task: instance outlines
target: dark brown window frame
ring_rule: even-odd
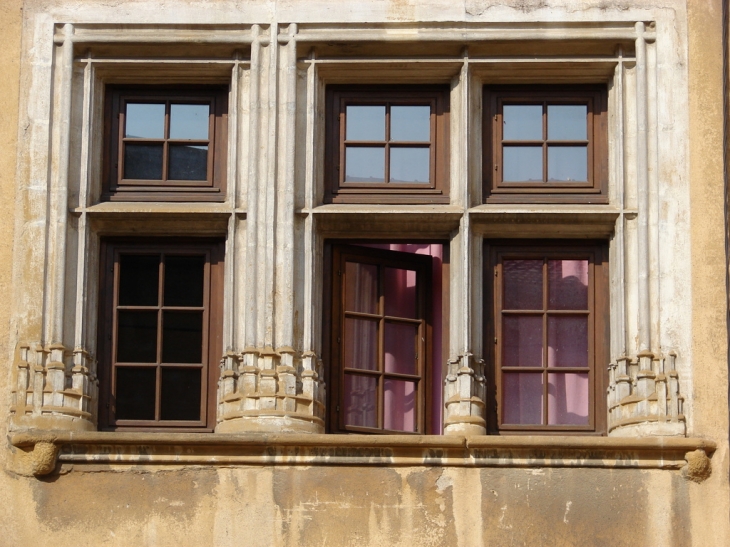
[[[431,395],[433,381],[440,381],[433,378],[433,354],[432,304],[427,288],[431,286],[431,260],[428,256],[349,245],[345,243],[328,242],[325,248],[325,260],[329,267],[325,268],[324,286],[329,288],[325,293],[324,340],[326,349],[324,356],[331,364],[328,371],[327,432],[332,433],[363,433],[420,435],[432,433],[431,429],[433,401]],[[344,346],[342,339],[344,320],[343,300],[345,287],[342,273],[347,257],[368,260],[373,263],[411,269],[417,267],[421,272],[419,303],[425,334],[423,345],[425,351],[419,358],[420,384],[418,388],[417,421],[417,432],[410,432],[355,426],[345,426],[344,421],[344,410],[343,391],[345,370],[341,363]],[[378,399],[378,424],[383,426],[382,401]],[[444,301],[442,314],[448,316],[448,302]],[[444,272],[448,274],[447,255],[445,250]],[[379,294],[381,313],[382,309],[382,294]],[[382,343],[380,339],[379,350]]]
[[[225,248],[224,240],[214,238],[102,238],[100,253],[100,278],[99,321],[97,327],[97,344],[99,359],[100,397],[99,425],[101,430],[140,431],[213,432],[216,422],[217,384],[219,372],[218,362],[222,353],[223,264]],[[201,419],[198,423],[171,421],[115,420],[113,381],[114,376],[115,316],[119,270],[119,256],[124,253],[133,254],[153,254],[164,253],[180,255],[206,255],[207,280],[205,297],[207,317],[204,323],[203,336],[208,349],[203,355],[204,382],[201,382]]]
[[[325,165],[325,203],[381,203],[385,204],[412,203],[448,203],[449,173],[449,86],[378,85],[329,85],[326,90]],[[431,129],[430,182],[426,184],[386,182],[374,183],[344,182],[344,147],[345,110],[348,105],[387,105],[431,105]]]
[[[606,390],[608,383],[608,369],[610,340],[608,243],[604,241],[576,240],[491,240],[484,243],[484,306],[484,327],[485,355],[487,359],[488,379],[487,426],[488,434],[550,434],[573,435],[605,435],[607,430],[607,413]],[[587,258],[593,274],[589,278],[589,308],[592,319],[589,324],[589,386],[589,426],[556,425],[501,425],[502,390],[501,363],[502,338],[500,325],[503,277],[500,264],[505,257],[509,259],[550,258],[566,259]],[[543,299],[547,297],[543,288]],[[549,370],[545,364],[545,374]],[[564,372],[568,367],[560,367]],[[547,405],[546,397],[542,404]]]
[[[554,85],[526,85],[522,86],[485,86],[483,101],[483,176],[484,202],[489,203],[580,203],[603,204],[608,203],[608,180],[607,91],[605,86],[587,85],[558,86]],[[546,182],[538,183],[502,182],[502,109],[504,104],[586,104],[588,108],[588,182]],[[546,147],[547,139],[546,134],[541,144]],[[543,155],[543,171],[547,160]],[[566,141],[562,144],[569,144],[575,141]]]
[[[225,200],[227,157],[227,130],[228,92],[227,86],[215,85],[149,85],[127,86],[107,85],[105,95],[104,118],[104,144],[102,200],[115,201],[209,201],[220,202]],[[166,128],[169,123],[169,105],[173,103],[200,104],[210,103],[208,151],[207,181],[123,180],[123,137],[125,105],[129,102],[146,102],[166,103]],[[176,141],[166,137],[162,139],[136,139],[135,142],[165,142],[163,150],[168,151],[168,143]],[[179,140],[180,143],[200,144],[204,141]],[[163,173],[167,170],[167,152],[163,157]]]

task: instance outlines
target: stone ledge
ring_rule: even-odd
[[[174,466],[197,465],[231,466],[236,465],[348,465],[490,467],[543,467],[680,469],[686,465],[686,454],[700,449],[710,457],[717,447],[715,443],[706,439],[677,437],[633,438],[559,436],[457,436],[281,434],[245,434],[96,432],[34,431],[10,434],[8,439],[15,450],[27,452],[39,443],[49,443],[59,448],[58,459],[61,463],[125,466],[154,465]]]

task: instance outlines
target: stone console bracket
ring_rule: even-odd
[[[307,465],[490,467],[579,467],[681,469],[688,479],[696,481],[709,477],[709,459],[717,448],[714,442],[698,438],[628,438],[549,436],[455,436],[275,434],[197,434],[41,431],[9,434],[13,453],[9,466],[11,471],[26,476],[50,474],[60,464],[102,466],[113,465],[115,470],[130,466],[166,466]]]

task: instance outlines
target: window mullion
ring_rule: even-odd
[[[543,286],[543,323],[542,336],[543,368],[542,374],[543,378],[543,425],[548,425],[548,360],[549,356],[548,343],[548,301],[548,283],[547,258],[543,258],[543,265],[542,278]]]
[[[163,152],[162,181],[165,182],[168,180],[169,146],[169,138],[170,116],[171,105],[170,101],[166,101],[165,105],[164,133]]]
[[[384,425],[384,374],[385,370],[384,341],[385,319],[384,276],[384,267],[378,264],[378,296],[379,314],[380,314],[377,344],[378,366],[378,370],[379,374],[378,378],[377,395],[377,420],[378,428],[383,429]]]

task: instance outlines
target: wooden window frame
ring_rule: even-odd
[[[489,203],[547,203],[608,204],[608,176],[607,91],[605,86],[587,85],[560,86],[550,85],[531,86],[485,86],[483,102],[483,176],[484,202]],[[548,142],[546,131],[546,105],[573,104],[585,104],[588,108],[587,121],[588,141],[558,141],[562,144],[587,143],[588,151],[588,182],[548,182],[545,176],[545,182],[502,182],[502,113],[504,104],[543,105],[543,139],[539,141],[519,141],[543,145],[543,173],[547,164],[545,148]]]
[[[360,85],[356,86],[332,85],[326,89],[325,166],[325,203],[378,203],[387,204],[448,203],[449,171],[449,90],[447,86],[420,86],[404,85],[388,86]],[[430,166],[430,182],[426,184],[414,183],[387,183],[389,162],[386,161],[386,183],[344,182],[344,164],[346,109],[348,105],[384,105],[389,113],[389,105],[431,105]],[[387,155],[390,141],[383,140]]]
[[[431,285],[431,257],[422,255],[336,243],[328,247],[325,254],[331,258],[325,277],[325,282],[331,289],[325,302],[327,310],[324,323],[325,339],[328,346],[327,354],[331,363],[328,373],[329,388],[328,392],[327,419],[328,433],[359,433],[421,435],[431,433],[432,411],[433,401],[431,395],[433,377],[432,355],[433,339],[431,300],[428,289]],[[382,380],[378,387],[378,428],[349,426],[344,423],[344,379],[345,369],[342,362],[344,349],[343,337],[345,312],[343,303],[345,287],[344,276],[344,266],[348,259],[354,259],[375,264],[400,268],[416,269],[420,278],[418,286],[418,307],[420,316],[423,353],[419,351],[418,364],[418,379],[407,377],[418,382],[417,421],[417,432],[383,429]],[[384,373],[382,361],[382,336],[378,337],[378,371],[372,373],[358,369],[351,369],[356,372],[381,377],[404,377],[395,373]],[[385,320],[383,305],[383,294],[379,291],[379,319],[381,323]],[[448,308],[444,305],[444,311],[448,313]],[[383,285],[380,279],[379,288]]]
[[[605,435],[607,430],[607,414],[606,389],[608,385],[608,369],[610,340],[609,309],[608,244],[603,241],[574,241],[496,240],[485,242],[484,253],[487,258],[484,267],[485,303],[484,332],[488,373],[488,397],[487,428],[489,434],[550,434],[573,435]],[[501,424],[502,394],[502,371],[501,367],[502,339],[501,327],[503,275],[501,269],[502,260],[506,259],[588,259],[589,263],[589,395],[589,424],[585,426],[565,425],[531,425]],[[543,420],[547,420],[546,404],[547,382],[544,381]],[[543,285],[543,313],[548,313],[544,303],[548,292]],[[543,350],[545,352],[547,331],[543,328]],[[562,372],[569,371],[568,367],[557,367]],[[550,369],[545,365],[542,374],[547,374]],[[543,272],[543,284],[546,276]]]
[[[206,201],[221,202],[225,200],[227,157],[227,130],[228,90],[226,86],[214,85],[190,85],[180,86],[158,85],[120,86],[110,85],[106,87],[104,114],[104,144],[102,200],[113,201]],[[163,175],[167,172],[169,143],[208,144],[207,180],[203,181],[176,181],[163,179],[151,180],[123,179],[124,167],[124,156],[123,152],[125,107],[128,102],[147,102],[166,103],[165,126],[165,137],[161,139],[136,139],[132,142],[146,142],[163,143]],[[176,140],[167,138],[170,105],[175,103],[196,104],[210,104],[209,127],[209,140]]]
[[[99,318],[97,338],[98,342],[100,393],[99,425],[101,430],[130,431],[140,431],[213,432],[216,422],[216,397],[219,372],[218,362],[222,353],[223,265],[225,244],[222,240],[211,238],[184,239],[178,238],[106,238],[101,241]],[[115,311],[117,306],[119,275],[119,256],[125,254],[145,254],[206,255],[206,277],[204,295],[204,319],[203,338],[206,349],[203,353],[203,380],[201,384],[201,418],[199,422],[164,420],[116,420],[114,402],[114,383],[116,331]],[[156,414],[159,414],[159,391],[156,396]],[[161,369],[160,363],[144,365]],[[165,280],[160,276],[159,282],[161,287]],[[157,345],[161,344],[159,331]],[[158,332],[162,322],[158,321]],[[159,310],[165,309],[158,305]]]

